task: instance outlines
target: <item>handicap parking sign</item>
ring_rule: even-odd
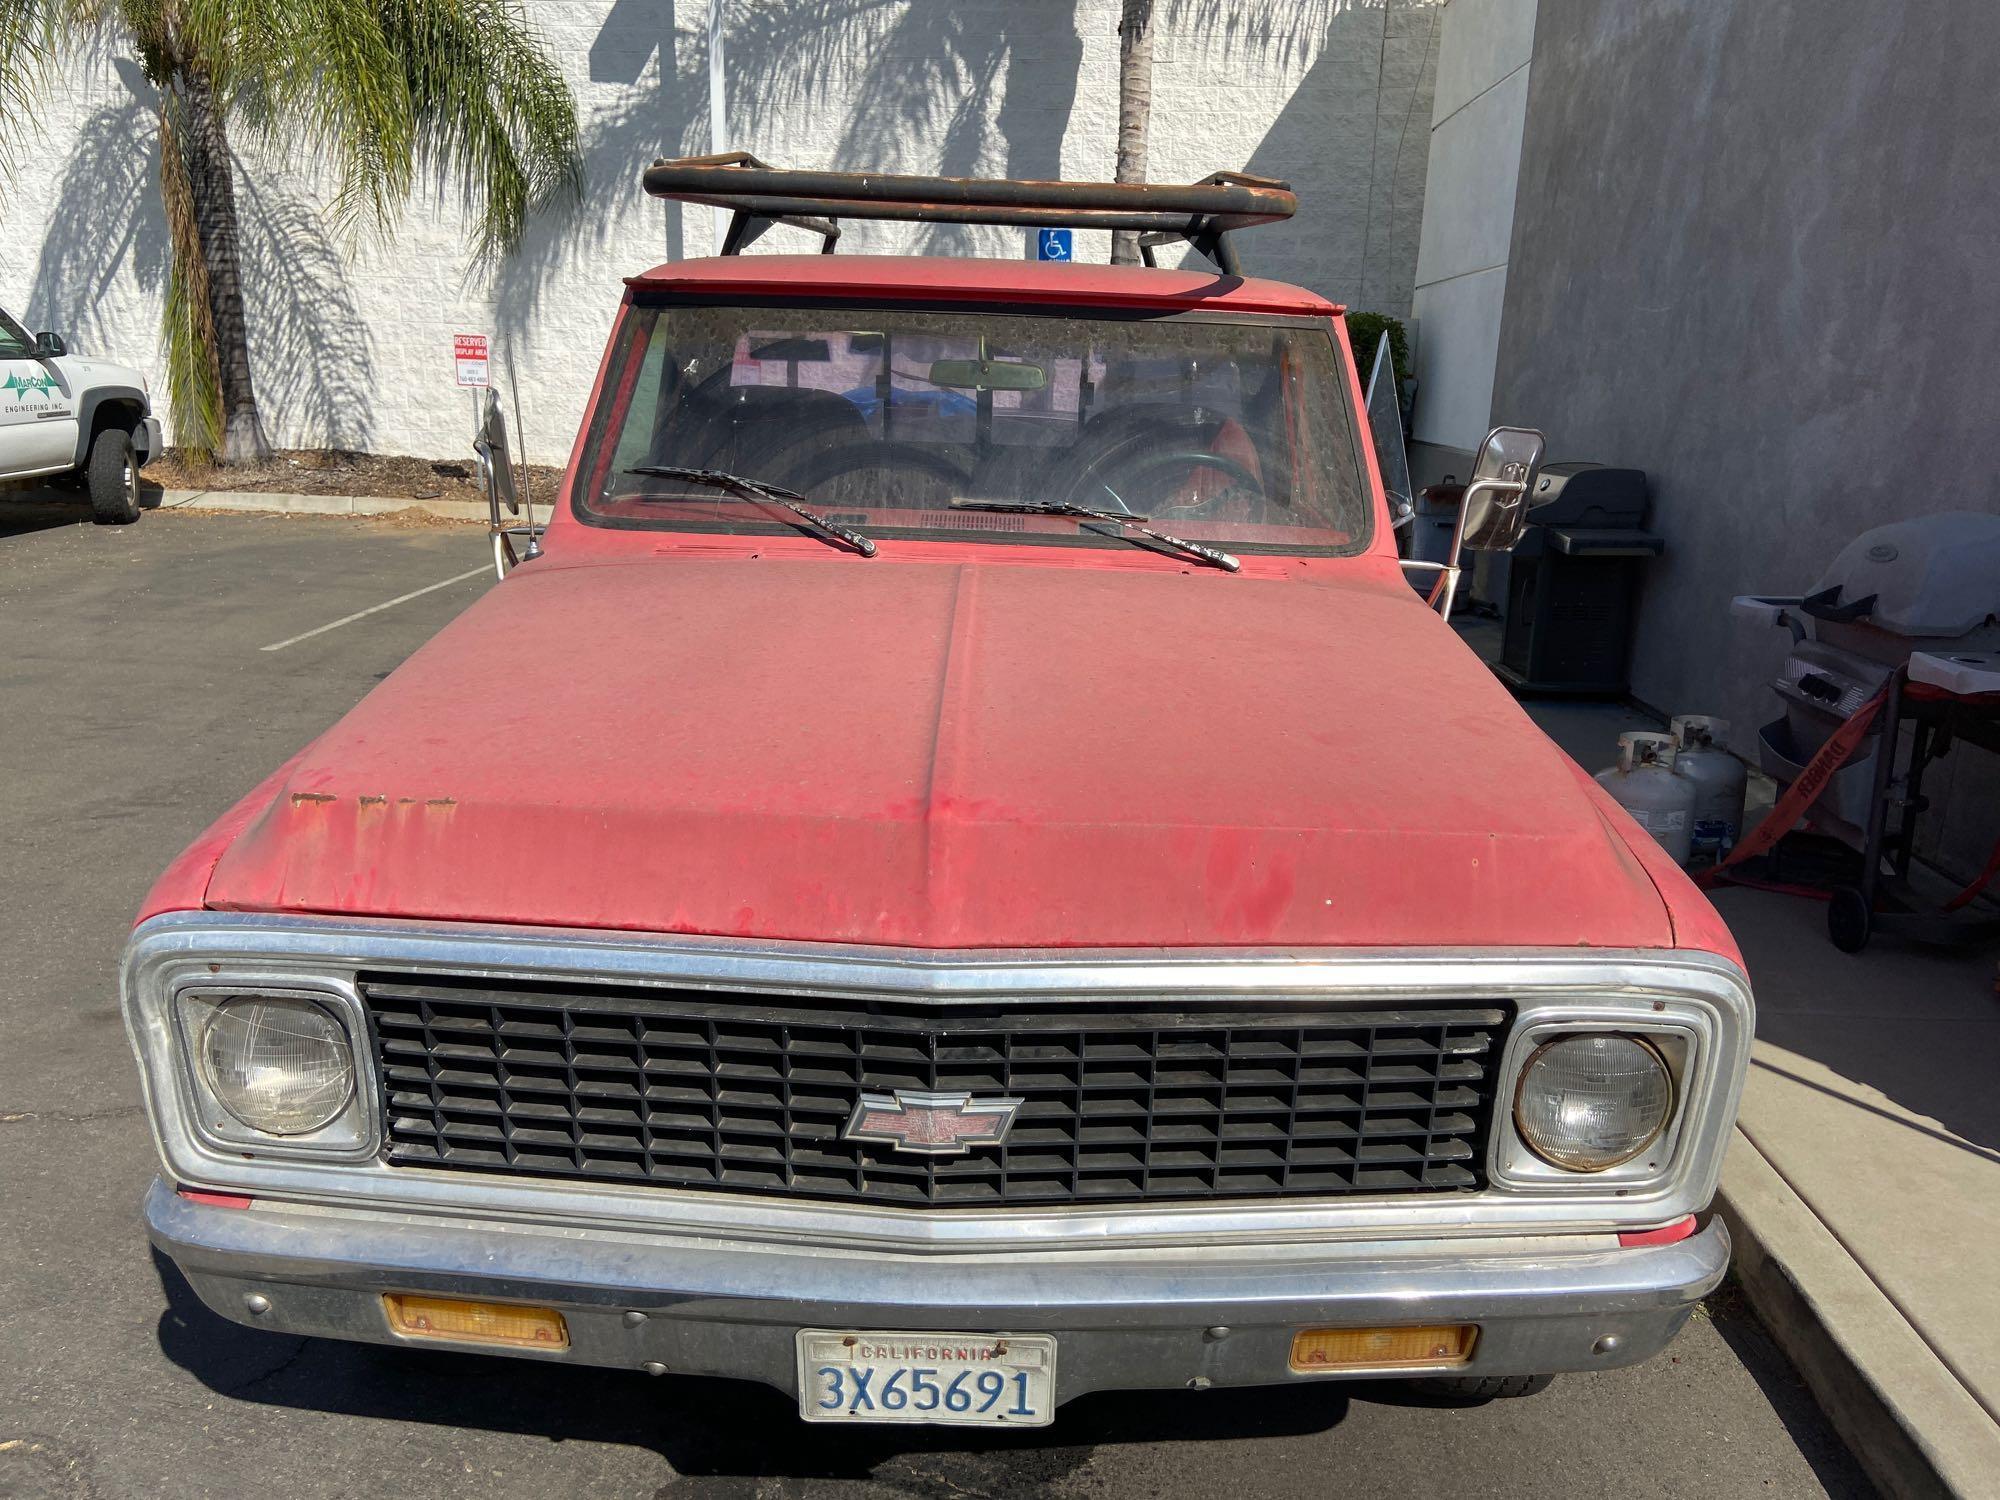
[[[1060,261],[1067,262],[1073,260],[1073,230],[1065,228],[1044,228],[1037,231],[1036,246],[1036,259],[1043,261]]]

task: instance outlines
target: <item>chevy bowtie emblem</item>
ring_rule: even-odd
[[[886,1144],[895,1150],[928,1155],[960,1155],[977,1146],[998,1145],[1004,1140],[1023,1101],[1017,1098],[973,1096],[965,1093],[941,1093],[899,1090],[889,1094],[861,1094],[843,1133],[845,1139]]]

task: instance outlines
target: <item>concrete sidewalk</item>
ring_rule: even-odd
[[[250,491],[163,490],[159,508],[273,514],[378,516],[414,512],[444,520],[482,522],[489,516],[485,502]]]
[[[1752,1304],[1876,1483],[1893,1496],[2000,1497],[2000,1010],[1995,955],[1946,954],[1879,936],[1862,955],[1843,955],[1827,941],[1824,904],[1803,898],[1725,887],[1715,897],[1744,953],[1758,997],[1758,1039],[1719,1206],[1736,1235],[1738,1276]],[[1526,705],[1547,732],[1592,771],[1613,761],[1617,733],[1657,723],[1613,705],[1540,702]]]

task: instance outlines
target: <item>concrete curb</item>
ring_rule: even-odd
[[[415,511],[441,519],[455,521],[486,521],[489,513],[485,502],[246,491],[169,490],[164,491],[159,509],[179,509],[311,515],[374,516]]]
[[[1734,1236],[1736,1273],[1752,1306],[1872,1480],[1895,1500],[1968,1500],[1992,1496],[2000,1479],[2000,1429],[1864,1269],[1740,1130],[1733,1137],[1716,1206]]]

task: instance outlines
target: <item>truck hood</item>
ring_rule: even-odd
[[[126,386],[138,391],[147,389],[145,377],[137,369],[93,358],[65,355],[54,362],[59,371],[73,382],[73,394],[79,394],[86,390],[108,386]]]
[[[228,909],[477,921],[930,947],[1671,945],[1665,904],[1576,767],[1536,729],[1470,652],[1384,567],[1357,561],[1349,577],[1232,577],[1137,554],[1123,567],[758,556],[743,551],[570,566],[546,558],[492,590],[303,753],[213,869],[206,904]]]

